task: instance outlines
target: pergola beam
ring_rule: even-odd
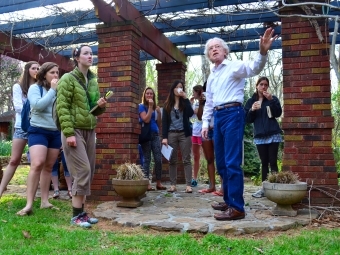
[[[97,14],[100,19],[107,24],[111,24],[113,21],[117,21],[124,20],[122,21],[130,20],[134,21],[139,27],[142,34],[141,41],[141,48],[148,53],[157,59],[164,63],[174,61],[186,63],[186,57],[176,46],[172,44],[170,40],[157,29],[153,26],[151,22],[139,13],[128,1],[124,0],[115,0],[116,12],[107,4],[102,0],[91,0],[94,5],[96,9]],[[117,9],[118,5],[119,7],[118,12]]]
[[[43,7],[50,5],[63,3],[67,2],[71,2],[74,0],[43,0],[45,1],[37,0],[16,0],[6,1],[2,0],[0,3],[0,14],[4,13],[8,13],[18,11],[30,9],[32,8]]]
[[[51,52],[44,49],[43,47],[29,43],[22,39],[12,38],[5,34],[0,32],[0,54],[8,56],[25,62],[32,61],[36,61],[41,64],[45,62],[54,62],[59,64],[60,73],[64,73],[69,71],[73,68],[70,64],[70,59],[67,57],[59,55],[56,55]]]

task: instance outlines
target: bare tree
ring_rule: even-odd
[[[18,82],[22,69],[20,63],[20,61],[4,56],[1,55],[0,58],[0,112],[1,114],[7,111],[13,110],[12,97],[12,86],[17,82]]]

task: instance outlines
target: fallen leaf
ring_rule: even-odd
[[[264,253],[262,249],[255,247],[254,247],[258,252],[263,253]]]
[[[28,231],[24,231],[23,229],[22,233],[24,237],[28,239],[32,237],[31,236]]]

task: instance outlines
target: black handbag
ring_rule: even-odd
[[[150,141],[151,139],[151,132],[150,123],[146,123],[142,122],[140,123],[141,125],[141,134],[139,136],[139,144],[142,144]]]
[[[142,144],[150,141],[151,139],[151,123],[146,123],[141,120],[140,124],[141,126],[141,132],[139,136],[139,144]]]

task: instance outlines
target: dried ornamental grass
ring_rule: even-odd
[[[117,174],[116,179],[123,180],[143,180],[144,178],[144,174],[142,169],[140,165],[133,164],[129,163],[125,163],[121,165],[120,165],[117,170]]]
[[[299,181],[299,177],[297,174],[290,171],[282,171],[280,172],[274,173],[270,173],[267,178],[269,183],[277,183],[290,184],[294,184],[298,182]]]

